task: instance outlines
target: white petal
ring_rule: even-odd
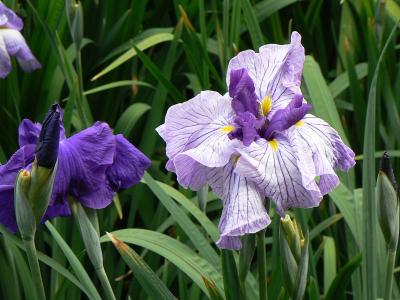
[[[10,57],[7,51],[5,43],[2,35],[2,31],[0,29],[0,78],[4,78],[10,73],[11,69],[11,64]]]
[[[266,197],[268,197],[276,203],[278,211],[282,216],[289,207],[313,207],[318,205],[322,197],[314,178],[307,180],[301,173],[311,171],[307,169],[301,169],[298,162],[300,159],[285,136],[279,134],[274,142],[275,146],[262,138],[247,147],[239,150],[240,156],[236,166],[236,171],[250,180],[254,181],[256,185],[260,188]]]

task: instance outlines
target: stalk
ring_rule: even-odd
[[[34,239],[24,239],[23,241],[26,251],[31,272],[32,277],[35,285],[37,289],[37,293],[40,300],[46,300],[46,298],[42,279],[36,250]]]
[[[384,296],[384,300],[391,300],[393,282],[393,278],[394,268],[395,264],[396,250],[389,250],[388,253],[387,261],[386,280]]]
[[[267,294],[266,271],[266,263],[265,242],[265,229],[256,233],[257,239],[257,255],[259,279],[259,295],[260,295],[259,299],[262,300],[267,300],[268,298]]]
[[[112,300],[116,300],[115,296],[108,278],[105,271],[104,267],[101,267],[96,269],[96,272],[100,281],[104,291],[107,299]]]

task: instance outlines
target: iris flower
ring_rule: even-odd
[[[41,66],[27,45],[24,38],[20,32],[23,27],[23,21],[13,11],[8,8],[0,1],[0,78],[5,78],[10,73],[12,66],[10,56],[15,56],[17,59],[22,69],[26,72],[30,72],[41,67]]]
[[[68,203],[69,195],[86,207],[94,209],[100,209],[108,206],[119,189],[126,189],[139,182],[150,163],[149,159],[120,134],[115,135],[106,123],[98,122],[86,129],[81,131],[66,139],[64,128],[62,126],[62,110],[57,106],[60,116],[61,129],[59,138],[58,165],[50,203],[43,220],[61,216],[71,215]],[[19,149],[6,164],[0,166],[0,222],[14,233],[17,229],[15,217],[13,196],[15,179],[20,169],[30,169],[31,165],[35,158],[35,150],[41,128],[41,124],[24,119],[19,127]]]
[[[317,206],[324,196],[338,185],[339,181],[334,169],[347,170],[355,164],[353,151],[343,143],[337,132],[326,122],[310,114],[311,105],[304,100],[300,88],[303,64],[305,56],[299,33],[293,31],[290,44],[282,45],[271,44],[260,47],[259,53],[249,50],[241,52],[230,61],[226,79],[229,93],[223,95],[213,91],[204,91],[190,100],[173,106],[168,109],[164,124],[156,129],[166,143],[166,152],[169,159],[166,166],[168,170],[176,173],[178,181],[182,186],[197,190],[208,184],[223,201],[223,210],[219,225],[220,237],[216,244],[222,248],[237,249],[241,247],[240,236],[257,232],[268,226],[271,221],[265,208],[265,197],[275,202],[278,213],[282,215],[289,207],[300,207],[305,208]]]

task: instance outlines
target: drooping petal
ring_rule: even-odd
[[[229,98],[212,91],[205,91],[185,103],[177,104],[168,109],[164,126],[159,128],[167,145],[166,150],[168,158],[173,160],[178,154],[190,156],[199,163],[209,167],[216,167],[225,165],[229,160],[232,151],[231,146],[234,142],[229,139],[228,134],[233,128],[233,112],[231,107]],[[175,167],[177,163],[174,161]]]
[[[30,72],[42,67],[34,56],[26,43],[25,39],[19,31],[11,29],[2,29],[1,34],[3,37],[4,42],[9,55],[16,57],[22,69],[26,72]]]
[[[12,67],[10,57],[7,50],[3,37],[0,30],[0,78],[4,78],[8,76],[8,75],[11,71]]]
[[[108,183],[106,171],[113,163],[116,146],[114,137],[109,127],[106,123],[96,122],[94,125],[60,142],[58,164],[57,172],[53,189],[52,204],[66,201],[67,193],[75,198],[79,201],[86,207],[97,209],[105,207],[111,203],[114,193]]]
[[[12,185],[0,185],[0,223],[3,225],[13,233],[15,233],[18,229],[16,221],[14,203],[14,186]]]
[[[227,84],[229,87],[230,81],[230,71],[245,68],[255,84],[255,93],[260,101],[266,97],[271,97],[273,105],[272,106],[271,115],[277,110],[286,107],[296,94],[301,94],[300,87],[302,70],[305,57],[304,49],[301,43],[301,37],[297,32],[293,32],[291,38],[291,43],[284,45],[269,44],[261,47],[258,54],[251,50],[242,51],[229,62],[227,74]]]
[[[285,211],[290,207],[298,207],[305,208],[317,206],[322,198],[320,191],[314,179],[306,181],[302,174],[313,170],[305,170],[300,168],[298,162],[301,157],[297,157],[295,152],[287,138],[282,134],[277,134],[274,140],[270,141],[260,139],[248,146],[237,150],[241,155],[236,164],[236,171],[243,176],[252,181],[258,186],[265,196],[269,198],[275,202],[279,213],[283,215]]]
[[[307,169],[312,171],[302,175],[310,177],[320,176],[318,184],[323,195],[328,193],[340,183],[334,169],[339,169],[346,171],[355,165],[354,152],[344,144],[337,132],[327,123],[321,119],[317,118],[310,114],[307,114],[298,125],[292,127],[288,132],[289,139],[302,157],[299,163],[308,165]]]
[[[270,121],[264,136],[267,140],[271,138],[275,132],[281,132],[289,128],[296,123],[302,119],[311,109],[311,105],[304,102],[303,95],[295,95],[293,99],[286,107],[275,112]]]
[[[116,149],[113,163],[107,170],[107,177],[111,184],[112,189],[116,192],[121,188],[126,189],[139,182],[143,176],[145,170],[150,166],[151,162],[148,158],[120,134],[115,136],[116,145]]]
[[[223,193],[222,197],[223,203],[223,210],[219,225],[220,237],[217,245],[222,248],[238,249],[241,247],[239,237],[246,234],[258,232],[268,226],[271,221],[264,206],[264,198],[261,192],[255,184],[239,174],[235,173],[232,163],[230,163],[224,167],[223,178]]]
[[[23,22],[22,19],[17,16],[12,10],[7,7],[1,2],[0,3],[0,27],[6,27],[12,29],[18,30],[18,31],[22,30],[23,26]]]
[[[177,163],[174,171],[177,175],[177,180],[180,185],[186,188],[189,188],[194,191],[198,191],[199,190],[206,185],[209,177],[210,172],[213,168],[206,167],[201,164],[187,155],[178,155],[173,161]]]
[[[232,99],[232,107],[236,114],[248,112],[257,117],[258,115],[258,108],[259,106],[257,97],[255,93],[255,89],[254,84],[252,80],[248,74],[246,69],[240,69],[238,70],[231,70],[230,75],[229,94]]]
[[[33,162],[35,155],[35,145],[26,145],[13,154],[13,155],[4,165],[0,165],[0,185],[7,185],[14,186],[14,185],[18,172],[26,167]]]
[[[41,124],[39,123],[34,123],[30,120],[29,119],[25,119],[20,123],[18,131],[19,135],[19,146],[22,147],[26,145],[32,144],[36,144],[40,133],[41,128]]]

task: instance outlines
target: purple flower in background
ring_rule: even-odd
[[[67,197],[72,196],[84,206],[93,209],[100,209],[108,206],[119,189],[126,189],[139,182],[145,171],[150,165],[150,160],[127,140],[121,134],[115,135],[106,123],[98,122],[86,129],[81,131],[66,139],[64,128],[62,126],[62,112],[58,105],[57,110],[60,114],[61,130],[59,136],[58,165],[50,203],[43,220],[56,217],[70,215],[70,211]],[[26,119],[19,126],[19,142],[20,148],[10,159],[6,164],[0,166],[0,222],[13,232],[17,231],[14,209],[13,194],[15,178],[21,169],[30,169],[31,165],[35,158],[35,150],[42,125]]]
[[[176,173],[178,181],[181,185],[196,190],[208,184],[223,201],[223,210],[219,225],[220,238],[217,244],[220,248],[240,249],[240,236],[250,233],[254,233],[268,226],[270,219],[264,206],[264,199],[268,197],[275,202],[278,211],[282,216],[289,207],[313,207],[318,205],[322,197],[338,185],[339,181],[334,169],[349,170],[355,163],[353,151],[343,143],[337,132],[324,121],[308,113],[311,107],[303,98],[300,88],[303,64],[305,56],[300,34],[293,31],[290,44],[284,45],[273,44],[262,46],[257,53],[251,50],[241,52],[230,61],[227,73],[228,94],[222,95],[213,91],[204,91],[189,101],[169,107],[165,121],[157,130],[166,143],[166,151],[169,159],[166,168]]]
[[[8,8],[0,1],[0,78],[5,78],[10,73],[12,66],[10,56],[14,56],[16,57],[21,68],[26,72],[30,72],[41,67],[40,63],[36,59],[27,45],[24,38],[20,32],[23,27],[23,22],[13,11]]]

